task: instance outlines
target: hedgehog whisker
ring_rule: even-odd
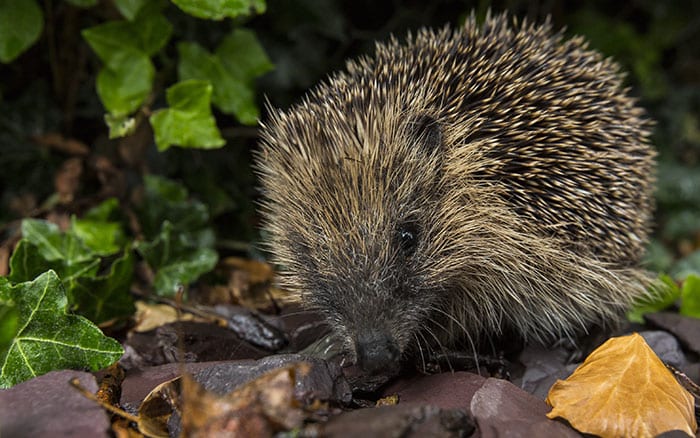
[[[481,374],[480,373],[480,369],[478,357],[478,352],[474,341],[471,334],[461,322],[455,317],[444,310],[436,306],[431,306],[430,309],[448,317],[450,320],[460,328],[470,346],[471,350],[473,354],[475,364],[477,369],[477,373]],[[433,317],[431,321],[437,324],[445,330],[448,335],[454,335],[453,333],[441,324],[437,323],[437,322]]]
[[[429,334],[435,341],[438,348],[439,348],[446,360],[449,368],[451,372],[454,372],[454,367],[452,366],[448,352],[439,338],[429,327],[427,323],[422,329]],[[430,316],[427,320],[428,323],[434,324],[445,329],[445,328],[432,318]]]
[[[426,362],[422,346],[420,341],[422,337],[425,343],[426,342],[426,347],[427,347],[427,341],[426,341],[425,340],[424,335],[419,331],[414,333],[413,335],[416,342],[416,346],[418,349],[421,360],[421,364],[423,372],[427,371],[426,370]]]

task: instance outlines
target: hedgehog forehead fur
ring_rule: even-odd
[[[472,15],[459,29],[421,30],[401,43],[394,38],[376,46],[375,55],[347,63],[346,71],[335,74],[287,111],[273,111],[264,126],[256,164],[264,192],[262,211],[270,238],[268,246],[283,269],[283,283],[326,314],[334,327],[351,341],[367,324],[386,332],[404,353],[412,342],[426,341],[422,330],[430,325],[429,336],[450,342],[512,326],[527,338],[542,339],[573,334],[593,324],[604,324],[616,318],[634,301],[645,298],[646,275],[636,267],[646,242],[652,205],[654,153],[648,144],[648,120],[624,88],[617,64],[586,47],[581,37],[565,41],[547,22],[540,26],[512,21],[505,15],[489,16],[480,27]]]

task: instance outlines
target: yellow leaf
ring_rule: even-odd
[[[578,431],[603,437],[633,436],[638,437],[655,436],[670,430],[680,430],[694,436],[697,425],[694,414],[694,398],[676,380],[638,333],[632,335],[610,339],[590,354],[583,364],[579,366],[569,378],[564,381],[559,380],[551,388],[546,401],[553,409],[546,415],[550,418],[562,417]]]

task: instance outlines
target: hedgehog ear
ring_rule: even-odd
[[[425,152],[429,154],[437,152],[442,148],[443,142],[443,134],[441,125],[436,119],[429,115],[425,114],[418,114],[410,119],[408,128],[410,135],[416,142],[419,147]]]

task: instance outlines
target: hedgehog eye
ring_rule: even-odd
[[[411,223],[407,223],[400,227],[397,231],[397,236],[398,244],[401,249],[405,255],[409,256],[413,254],[417,246],[418,238],[418,228],[415,224]]]

